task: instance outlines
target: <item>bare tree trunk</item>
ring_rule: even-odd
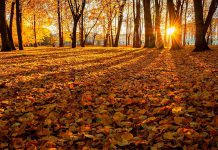
[[[123,0],[121,5],[119,9],[118,23],[118,27],[116,35],[115,41],[113,46],[116,47],[118,47],[119,40],[120,34],[121,29],[123,20],[123,13],[126,2],[126,0]]]
[[[128,33],[129,29],[129,3],[128,5],[127,13],[126,26],[126,46],[128,46],[128,37],[129,31]]]
[[[146,47],[153,48],[155,45],[155,41],[153,40],[155,40],[153,32],[152,22],[151,15],[151,9],[150,0],[143,0],[144,12],[144,19],[145,25],[144,23],[145,31],[145,39],[144,48],[148,48]]]
[[[1,0],[0,3],[0,28],[1,26],[0,31],[1,35],[2,47],[1,51],[9,51],[13,50],[13,46],[12,42],[9,37],[9,27],[7,26],[6,17],[6,0]]]
[[[168,46],[167,36],[168,22],[168,10],[166,10],[165,23],[165,29],[164,33],[165,31],[164,36],[164,45],[167,46]]]
[[[133,7],[134,23],[134,28],[133,43],[133,48],[139,48],[141,47],[140,40],[141,40],[140,37],[139,33],[140,21],[140,0],[133,0]]]
[[[112,47],[114,43],[113,34],[113,29],[112,22],[111,20],[110,31],[110,47]]]
[[[187,26],[187,13],[189,1],[190,0],[186,0],[185,13],[185,19],[184,17],[185,21],[184,26],[183,41],[183,46],[187,45],[186,44],[186,40]]]
[[[11,41],[12,45],[12,49],[16,50],[14,49],[16,49],[14,44],[12,32],[13,20],[14,16],[15,2],[16,1],[12,1],[11,8],[10,20],[9,25],[8,34],[9,32],[9,37]]]
[[[61,13],[60,9],[61,5],[60,4],[60,0],[57,0],[57,8],[58,20],[58,24],[59,38],[59,47],[63,47],[64,46],[63,41],[62,26],[61,17]]]
[[[71,36],[72,40],[72,48],[75,48],[77,44],[76,45],[77,41],[76,35],[77,31],[77,28],[78,20],[74,19],[74,23],[73,27],[72,38]]]
[[[23,50],[23,46],[22,35],[22,12],[21,7],[20,0],[16,0],[16,20],[17,30],[18,40],[19,50]]]
[[[155,25],[156,39],[156,46],[159,50],[160,49],[164,48],[162,37],[160,29],[160,24],[161,22],[160,17],[161,19],[160,9],[161,1],[157,0],[155,0],[155,10],[156,14],[155,21]]]
[[[209,46],[208,48],[208,43],[206,41],[205,36],[209,26],[211,23],[213,15],[214,14],[216,10],[218,5],[218,1],[216,0],[212,0],[207,17],[206,16],[206,21],[204,22],[203,12],[203,8],[202,1],[200,3],[199,0],[194,0],[194,4],[195,18],[196,28],[196,32],[195,39],[196,37],[195,43],[195,47],[194,51],[203,51],[210,50]]]
[[[34,47],[38,47],[37,40],[36,26],[36,16],[34,12],[34,16],[32,17],[34,17],[33,24],[34,38]]]
[[[78,3],[77,1],[72,2],[71,0],[68,0],[68,2],[73,18],[74,22],[72,36],[71,34],[72,44],[72,48],[75,48],[76,46],[77,39],[76,37],[77,25],[80,18],[84,11],[86,3],[86,0],[82,0],[81,2],[83,3],[79,4]]]
[[[12,1],[11,8],[10,22],[9,26],[10,32],[11,34],[12,32],[13,21],[14,15],[15,3],[16,2]]]
[[[85,47],[84,36],[84,17],[82,12],[80,23],[80,45],[81,47]]]

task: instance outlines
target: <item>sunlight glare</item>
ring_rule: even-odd
[[[172,35],[175,31],[175,27],[172,27],[167,29],[167,33],[168,35]]]

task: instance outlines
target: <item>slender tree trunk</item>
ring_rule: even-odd
[[[110,31],[110,46],[111,48],[114,44],[113,31],[112,21],[111,20]]]
[[[186,40],[187,28],[187,12],[188,8],[189,0],[186,0],[185,13],[185,19],[184,17],[185,21],[184,26],[183,41],[183,46],[187,45],[186,44]]]
[[[116,47],[118,47],[119,40],[120,34],[121,29],[123,20],[123,13],[126,2],[126,0],[123,0],[121,6],[120,7],[118,19],[118,27],[116,35],[115,41],[113,46]]]
[[[126,46],[128,46],[128,37],[129,31],[128,33],[129,29],[129,3],[128,5],[127,15],[126,24]]]
[[[139,33],[140,21],[140,0],[134,0],[133,2],[133,6],[134,22],[134,28],[133,43],[133,48],[139,48],[141,47],[140,40],[141,40],[140,37]]]
[[[167,46],[168,46],[167,36],[168,22],[168,10],[166,10],[165,22],[165,26],[164,37],[164,45]]]
[[[81,47],[85,47],[84,33],[84,17],[82,13],[80,23],[80,45]]]
[[[111,34],[107,33],[104,40],[104,47],[107,47],[108,41],[110,35]]]
[[[12,33],[13,20],[14,16],[15,3],[16,2],[12,1],[11,8],[10,22],[9,29],[10,29],[10,33]]]
[[[144,19],[145,25],[144,23],[145,33],[145,41],[144,48],[151,47],[149,48],[153,48],[155,45],[155,41],[153,40],[155,40],[153,32],[152,22],[151,15],[151,9],[150,0],[143,0],[144,12]]]
[[[10,20],[9,24],[9,28],[7,27],[9,35],[9,37],[11,41],[12,45],[12,49],[16,50],[14,49],[16,49],[14,44],[12,32],[13,21],[14,15],[15,5],[15,1],[12,1],[11,8]]]
[[[18,40],[19,50],[23,50],[23,46],[22,35],[22,12],[21,7],[20,0],[16,0],[16,20],[17,30]]]
[[[59,47],[63,47],[64,46],[63,41],[62,28],[61,15],[60,9],[61,5],[60,4],[60,0],[57,0],[57,8],[58,20],[58,24],[59,38]]]
[[[36,27],[36,15],[34,14],[33,18],[34,16],[33,20],[34,18],[33,22],[33,26],[34,38],[34,47],[37,47],[38,46],[37,42],[37,38]]]
[[[162,37],[160,29],[160,25],[161,19],[160,21],[161,16],[160,11],[160,2],[159,0],[155,0],[155,9],[156,15],[155,20],[155,24],[156,38],[156,46],[159,50],[160,49],[164,48]]]

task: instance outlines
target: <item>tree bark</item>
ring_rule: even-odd
[[[185,21],[184,26],[183,41],[183,46],[187,45],[186,44],[186,40],[187,28],[187,12],[188,8],[189,0],[186,0],[185,13],[185,19],[184,17]]]
[[[36,15],[34,14],[33,18],[34,16],[33,24],[34,38],[34,47],[38,47],[37,40],[36,26]]]
[[[133,43],[133,48],[139,48],[141,47],[140,40],[141,40],[140,37],[139,33],[140,21],[140,0],[133,0],[133,8],[134,24],[134,28]]]
[[[85,47],[84,33],[84,17],[82,13],[81,18],[80,23],[81,21],[80,26],[80,43],[81,47]]]
[[[72,38],[71,36],[72,42],[72,48],[75,48],[76,46],[77,39],[76,37],[77,25],[80,18],[84,11],[86,3],[86,0],[82,0],[82,4],[78,4],[78,2],[76,1],[72,2],[72,0],[67,0],[72,14],[74,22],[72,36],[71,34]]]
[[[13,0],[11,4],[11,10],[10,19],[9,30],[10,28],[10,33],[12,33],[13,20],[14,16],[15,2]]]
[[[63,39],[62,28],[61,15],[60,6],[61,8],[60,1],[61,0],[57,0],[57,7],[58,11],[57,9],[58,17],[58,24],[59,38],[59,47],[63,47],[64,46]]]
[[[206,34],[207,31],[212,19],[213,15],[214,14],[216,10],[218,5],[218,1],[216,0],[212,0],[207,17],[205,22],[204,23],[203,8],[202,1],[199,2],[199,0],[194,0],[194,4],[195,20],[196,30],[195,39],[196,37],[195,43],[195,47],[194,51],[203,51],[210,50],[210,48],[209,48],[205,38]]]
[[[168,10],[166,10],[165,22],[165,26],[164,37],[164,45],[167,46],[168,46],[167,36],[168,22]]]
[[[160,9],[160,5],[161,1],[159,0],[155,0],[155,10],[156,14],[155,19],[155,25],[156,39],[156,46],[159,50],[160,49],[164,48],[162,37],[160,29],[160,24],[161,22],[160,17],[161,19]]]
[[[152,22],[151,15],[151,9],[150,0],[143,0],[144,12],[144,20],[145,24],[144,22],[145,34],[145,39],[144,48],[148,48],[146,47],[153,48],[155,45],[155,41],[153,40],[155,40],[153,32]]]
[[[119,40],[120,34],[121,29],[123,20],[123,14],[124,8],[126,4],[126,0],[122,0],[122,3],[119,9],[118,24],[117,33],[116,34],[115,41],[113,46],[116,47],[118,47]]]
[[[78,19],[74,19],[74,23],[73,27],[72,38],[71,36],[72,40],[72,48],[76,48],[76,47],[77,43],[76,45],[77,41],[77,38],[76,37],[77,31]]]
[[[19,50],[23,50],[23,46],[22,33],[22,12],[21,7],[20,0],[16,0],[16,22],[17,28],[18,42]]]
[[[9,30],[10,30],[7,24],[6,19],[6,0],[1,0],[0,3],[0,28],[1,26],[0,30],[2,43],[2,47],[1,51],[10,51],[16,49],[12,46],[14,46],[13,43],[13,41],[11,41],[9,35],[10,37],[9,33],[10,35]]]

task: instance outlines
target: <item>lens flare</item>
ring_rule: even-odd
[[[167,29],[167,33],[168,35],[172,35],[175,31],[175,27],[172,27]]]

